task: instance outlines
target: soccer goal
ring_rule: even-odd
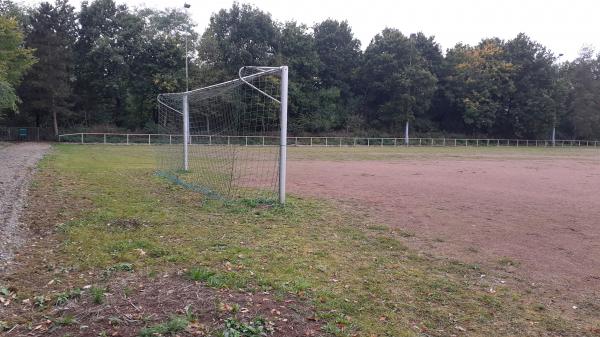
[[[158,123],[161,130],[161,145],[157,146],[159,174],[214,198],[231,199],[243,198],[278,199],[281,204],[285,203],[287,124],[288,68],[247,66],[240,69],[238,78],[225,82],[181,93],[158,94]]]

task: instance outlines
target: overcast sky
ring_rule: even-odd
[[[412,0],[408,1],[380,0],[295,0],[291,1],[275,0],[238,1],[252,4],[272,14],[273,18],[279,21],[293,20],[310,25],[328,18],[340,20],[348,20],[357,38],[361,40],[364,50],[374,35],[386,27],[398,28],[405,34],[421,31],[428,35],[434,35],[444,51],[459,42],[475,44],[485,37],[513,38],[520,32],[524,32],[550,49],[556,54],[565,54],[562,60],[575,58],[582,46],[591,46],[600,49],[600,0]],[[200,1],[186,0],[192,5],[190,12],[201,33],[208,24],[210,15],[222,8],[231,8],[232,0],[204,0]],[[144,0],[115,1],[125,2],[131,7],[143,5],[156,8],[183,6],[184,1]],[[78,5],[81,0],[70,0]],[[31,4],[39,1],[25,0]]]

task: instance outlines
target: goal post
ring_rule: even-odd
[[[227,199],[240,198],[277,198],[281,204],[285,204],[286,182],[288,75],[288,66],[273,67],[245,66],[239,69],[238,78],[210,86],[179,93],[158,94],[158,126],[164,138],[157,148],[159,173],[179,183],[201,191],[211,196]]]

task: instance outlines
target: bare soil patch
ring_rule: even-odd
[[[502,158],[480,155],[474,160],[466,160],[456,155],[392,161],[378,160],[350,161],[302,160],[289,162],[289,193],[335,199],[369,213],[376,223],[390,226],[405,233],[406,241],[421,250],[437,256],[444,256],[474,263],[482,263],[513,275],[540,289],[552,301],[559,296],[568,310],[582,302],[597,307],[600,297],[600,192],[600,155],[589,154],[582,157],[540,157],[525,159],[521,154],[512,158],[506,153]]]
[[[69,335],[102,336],[129,336],[144,335],[144,331],[149,335],[214,336],[227,329],[227,321],[250,326],[254,322],[260,322],[259,326],[270,336],[322,336],[319,323],[314,317],[314,313],[302,301],[288,295],[285,300],[275,300],[269,292],[248,293],[207,287],[201,283],[187,280],[182,272],[163,272],[153,277],[141,276],[137,273],[121,273],[108,282],[100,285],[86,285],[74,297],[72,289],[67,289],[59,295],[48,296],[41,307],[39,297],[24,300],[19,306],[11,306],[5,312],[5,318],[15,325],[5,336],[64,336]],[[176,320],[183,321],[178,330],[154,333],[152,329]],[[63,302],[59,302],[61,297],[69,297]],[[93,295],[100,291],[102,295]]]
[[[0,148],[0,234],[0,271],[3,271],[12,260],[14,255],[14,251],[23,241],[23,235],[24,227],[19,221],[20,216],[25,204],[25,198],[35,165],[43,156],[49,148],[49,144],[35,143],[26,143],[8,144],[4,143]]]

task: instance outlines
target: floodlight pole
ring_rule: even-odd
[[[188,65],[188,38],[189,32],[186,32],[185,37],[185,66],[186,86],[186,91],[189,91],[189,86]],[[189,29],[189,22],[188,9],[192,6],[186,3],[184,5],[187,24],[187,25]]]
[[[554,110],[553,117],[553,121],[552,140],[552,146],[556,146],[556,131],[557,117],[557,113],[555,108]],[[560,64],[558,64],[557,67],[557,78],[560,76],[560,67],[559,69]],[[557,61],[559,61],[559,59],[565,54],[560,53],[557,58]],[[555,88],[556,86],[557,80],[556,78],[554,82]]]
[[[184,163],[184,170],[187,172],[189,168],[188,163],[188,154],[189,132],[189,112],[188,95],[187,91],[183,96],[183,133]]]
[[[285,204],[286,194],[286,172],[287,150],[287,119],[288,97],[288,66],[281,66],[281,86],[280,109],[280,153],[279,176],[279,200],[280,204]]]

